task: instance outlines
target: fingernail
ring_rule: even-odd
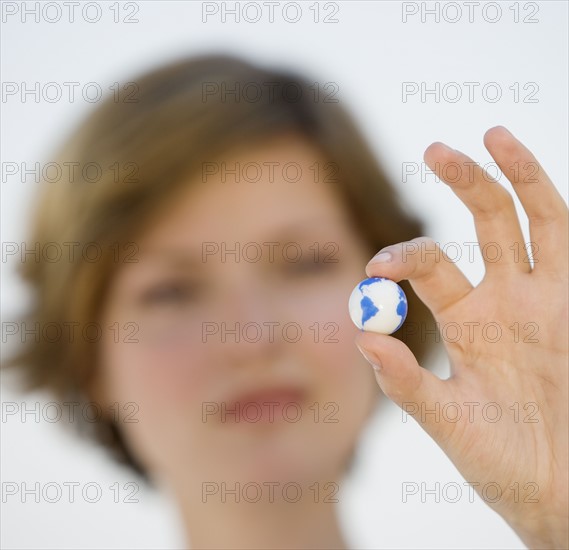
[[[440,144],[446,151],[456,153],[460,153],[460,151],[456,149],[452,148],[444,143],[440,142],[439,142]]]
[[[375,263],[382,263],[391,262],[393,258],[392,254],[389,252],[378,252],[368,263],[368,264]]]
[[[498,125],[497,127],[502,129],[503,130],[511,136],[513,136],[511,132],[504,126],[502,125]]]
[[[374,353],[366,352],[358,345],[356,343],[356,345],[360,352],[363,356],[370,364],[375,371],[378,372],[381,370],[381,363],[377,357]]]

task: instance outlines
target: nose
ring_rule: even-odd
[[[281,335],[283,323],[287,322],[283,317],[278,306],[279,299],[270,283],[249,276],[239,280],[233,279],[229,285],[220,309],[218,325],[218,334],[214,344],[217,348],[218,355],[222,356],[224,362],[236,366],[248,365],[254,369],[256,364],[259,368],[265,368],[269,364],[276,361],[283,348]]]

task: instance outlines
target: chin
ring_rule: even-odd
[[[237,458],[235,454],[225,462],[219,465],[221,477],[226,472],[232,472],[234,479],[256,482],[296,482],[308,485],[317,481],[335,481],[337,475],[341,468],[341,459],[328,456],[323,456],[319,453],[315,453],[319,446],[314,444],[299,443],[295,445],[265,445],[254,448],[250,447]]]

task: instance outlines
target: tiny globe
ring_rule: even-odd
[[[389,279],[380,277],[372,277],[364,280],[355,287],[350,296],[348,306],[351,319],[360,330],[385,334],[392,334],[400,328],[406,318],[408,309],[406,295],[398,284]]]

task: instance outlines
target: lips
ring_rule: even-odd
[[[252,424],[260,423],[264,424],[285,421],[290,423],[297,422],[305,411],[304,404],[306,397],[306,392],[300,388],[288,386],[279,386],[281,387],[266,388],[247,392],[241,395],[237,399],[221,403],[222,421]]]

